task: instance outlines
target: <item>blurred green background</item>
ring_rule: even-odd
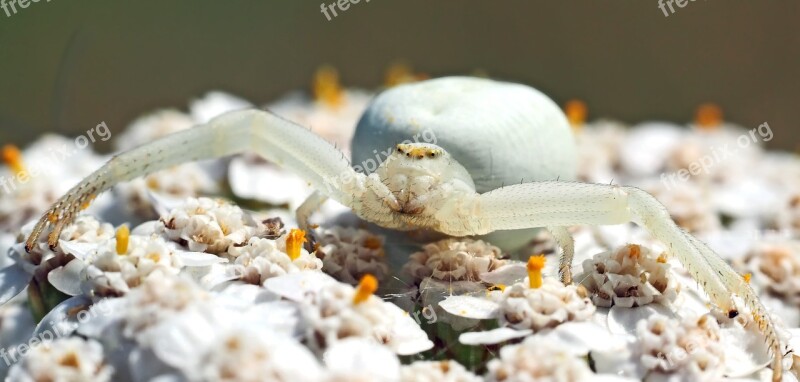
[[[338,68],[345,85],[373,88],[382,84],[384,72],[391,63],[401,60],[432,76],[485,72],[488,76],[532,84],[560,102],[575,97],[587,100],[591,117],[610,117],[628,122],[661,119],[683,122],[690,120],[697,105],[710,100],[722,106],[727,119],[752,128],[767,120],[775,134],[770,147],[794,150],[800,141],[796,115],[800,101],[800,0],[723,1],[695,0],[666,18],[654,0],[479,1],[363,0],[329,22],[320,12],[320,0],[221,1],[189,0],[158,1],[42,0],[9,17],[0,11],[0,141],[25,145],[46,130],[77,135],[103,121],[117,134],[137,115],[162,107],[184,107],[188,101],[212,89],[226,90],[260,104],[298,88],[307,88],[315,68],[326,62]]]

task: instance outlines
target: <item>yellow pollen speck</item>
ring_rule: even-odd
[[[364,241],[363,246],[366,248],[376,250],[381,248],[382,246],[382,242],[380,238],[376,236],[368,236]]]
[[[636,259],[640,257],[641,253],[641,249],[639,245],[635,244],[630,244],[628,246],[630,253],[629,252],[629,257]]]
[[[752,275],[751,273],[747,273],[743,275],[742,276],[745,282],[749,284],[751,281]]]
[[[2,149],[2,159],[5,164],[9,167],[14,174],[18,175],[26,171],[22,159],[22,154],[16,146],[10,144],[6,144]]]
[[[585,123],[587,118],[588,110],[587,106],[583,101],[575,99],[576,100],[571,100],[566,103],[564,109],[565,109],[565,113],[570,123],[574,129],[580,129]]]
[[[535,289],[541,287],[543,281],[542,278],[542,270],[545,264],[545,259],[544,255],[540,255],[536,256],[531,256],[527,263],[527,269],[529,280],[529,288]]]
[[[123,225],[118,228],[116,232],[116,251],[118,255],[122,255],[127,253],[129,241],[130,232],[127,226]]]
[[[157,263],[159,262],[161,258],[159,254],[156,253],[152,253],[145,256],[146,258],[151,260],[152,261]]]
[[[373,275],[369,274],[365,274],[361,279],[357,287],[356,288],[356,292],[353,298],[353,304],[359,304],[365,301],[377,290],[378,286],[378,281]]]
[[[667,256],[666,252],[662,252],[657,259],[657,262],[660,263],[667,263]]]
[[[300,256],[303,243],[304,243],[308,240],[305,237],[305,231],[298,229],[292,229],[287,236],[286,243],[286,251],[288,255],[292,260],[296,260]]]
[[[707,103],[699,106],[697,109],[695,117],[695,123],[700,129],[712,130],[721,126],[723,119],[723,114],[720,107],[711,103]]]
[[[72,352],[70,352],[62,357],[58,362],[61,366],[76,368],[76,369],[80,367],[79,357],[78,357],[76,353]]]
[[[333,67],[325,65],[319,68],[316,72],[314,77],[312,89],[315,100],[332,107],[337,107],[341,105],[343,101],[343,91],[339,81],[339,74]]]

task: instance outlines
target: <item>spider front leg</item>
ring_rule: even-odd
[[[71,222],[80,210],[86,208],[94,197],[118,183],[149,174],[165,168],[183,163],[205,159],[217,158],[248,151],[253,152],[299,175],[320,192],[350,207],[362,188],[364,175],[356,173],[342,153],[322,138],[307,129],[264,111],[256,110],[243,110],[224,114],[202,125],[168,136],[115,156],[99,169],[83,180],[57,201],[40,219],[26,242],[26,249],[30,250],[47,227],[53,227],[47,241],[51,248],[55,248],[62,228]]]
[[[545,227],[551,234],[559,246],[562,250],[562,252],[559,263],[559,278],[563,284],[567,285],[572,283],[571,267],[574,254],[574,241],[567,228],[562,226],[554,227]]]
[[[649,231],[653,237],[662,242],[703,288],[715,305],[733,317],[738,313],[731,295],[737,294],[750,309],[757,324],[766,337],[773,355],[773,378],[780,381],[782,352],[774,327],[765,309],[750,286],[722,259],[705,244],[687,233],[675,224],[665,207],[652,196],[638,188],[607,185],[561,182],[535,182],[504,187],[479,195],[469,214],[465,214],[457,224],[469,224],[476,235],[492,231],[538,227],[562,227],[572,225],[611,225],[635,221]],[[571,260],[566,249],[559,269],[569,269]],[[564,231],[552,230],[560,244],[565,244],[558,236],[563,236]]]

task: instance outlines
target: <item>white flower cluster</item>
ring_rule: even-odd
[[[665,304],[675,299],[678,291],[677,285],[670,277],[670,267],[667,263],[664,255],[654,256],[650,250],[637,244],[631,244],[614,250],[595,255],[592,259],[588,259],[583,262],[583,273],[575,277],[588,290],[595,305],[602,307],[610,307],[614,305],[625,307],[643,306],[652,303],[660,303]]]
[[[573,285],[565,286],[555,279],[545,279],[543,285],[538,288],[532,288],[519,283],[505,288],[500,298],[499,304],[500,308],[499,321],[502,325],[520,330],[525,329],[530,329],[536,332],[546,328],[552,328],[566,322],[583,321],[591,320],[595,311],[595,307],[587,296],[581,296],[577,288]]]
[[[268,278],[280,276],[291,273],[309,270],[321,270],[324,263],[313,254],[309,254],[306,250],[302,249],[299,256],[293,260],[286,252],[286,246],[287,234],[276,240],[257,237],[251,237],[245,246],[231,246],[228,251],[228,257],[233,259],[230,265],[223,265],[228,273],[241,276],[240,280],[249,284],[260,285]]]
[[[548,341],[540,341],[535,337],[531,337],[517,345],[509,345],[501,348],[499,358],[491,360],[488,364],[487,382],[514,381],[553,381],[574,382],[588,380],[593,374],[587,363],[561,344]]]
[[[725,368],[724,345],[720,342],[721,335],[719,326],[714,318],[708,315],[704,315],[698,318],[688,318],[681,321],[671,320],[661,316],[654,316],[638,323],[636,332],[638,339],[638,354],[644,368],[650,372],[679,375],[681,380],[719,380],[723,375]]]
[[[401,382],[479,382],[483,380],[473,373],[467,370],[460,364],[454,361],[445,360],[443,361],[417,361],[402,367],[400,371]]]
[[[155,228],[156,233],[165,234],[168,238],[185,246],[192,251],[220,254],[225,253],[232,245],[245,245],[250,238],[264,232],[264,226],[250,215],[237,206],[223,201],[206,198],[190,198],[180,206],[170,211],[168,215],[161,217]]]
[[[338,227],[327,229],[321,229],[316,255],[323,259],[324,271],[338,280],[354,285],[366,274],[371,274],[380,281],[384,280],[389,274],[389,269],[383,248],[383,238],[361,229]]]
[[[800,306],[800,241],[784,241],[782,242],[769,242],[761,243],[750,250],[737,264],[738,268],[751,275],[751,282],[758,289],[777,296],[783,300],[795,306]]]
[[[159,237],[130,236],[128,247],[124,253],[117,253],[116,241],[109,241],[100,246],[96,251],[82,259],[87,265],[85,272],[88,286],[83,288],[88,294],[100,297],[111,296],[118,296],[126,293],[132,288],[137,286],[148,276],[156,271],[168,274],[178,274],[184,265],[179,257],[166,241]]]
[[[91,340],[85,340],[75,337],[41,343],[31,348],[24,359],[10,369],[7,380],[23,382],[56,381],[71,382],[111,382],[114,369],[106,363],[102,347],[98,342]]]
[[[387,346],[399,354],[414,354],[429,347],[430,342],[414,321],[403,311],[393,304],[387,303],[376,297],[372,296],[359,303],[353,303],[358,291],[349,285],[338,283],[330,283],[309,296],[302,309],[308,327],[305,337],[309,346],[319,352],[346,338],[355,338],[370,339]]]
[[[481,274],[492,271],[506,264],[505,260],[501,259],[501,250],[497,247],[480,240],[450,238],[438,241],[424,246],[422,251],[412,254],[403,270],[412,277],[416,284],[428,277],[438,280],[447,281],[479,281]]]

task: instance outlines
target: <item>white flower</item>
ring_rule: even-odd
[[[320,230],[319,237],[319,247],[316,252],[323,260],[323,270],[338,280],[355,286],[365,274],[370,274],[376,277],[379,281],[383,281],[389,273],[389,269],[383,248],[384,239],[365,230],[352,228],[336,227]]]
[[[341,340],[330,346],[324,353],[322,357],[327,369],[327,376],[322,380],[329,382],[370,381],[397,382],[400,378],[400,361],[395,353],[390,349],[370,339],[349,337]]]
[[[32,346],[24,358],[17,364],[12,367],[7,380],[23,382],[51,381],[74,382],[98,382],[111,381],[114,369],[105,363],[102,345],[94,341],[77,338],[62,338]]]
[[[697,318],[689,318],[679,322],[660,316],[653,316],[646,320],[639,322],[636,330],[638,341],[636,346],[641,364],[647,371],[658,373],[677,373],[685,380],[716,380],[721,378],[725,369],[725,355],[723,345],[720,341],[720,329],[715,319],[707,315]]]
[[[403,269],[405,273],[409,274],[417,284],[427,277],[442,281],[469,281],[476,282],[481,280],[480,275],[497,269],[506,264],[506,260],[501,259],[501,250],[497,247],[480,240],[448,238],[424,246],[423,251],[412,254]]]
[[[173,209],[167,216],[162,216],[155,228],[157,233],[163,233],[170,239],[188,247],[192,251],[219,254],[225,253],[231,245],[243,245],[252,237],[261,233],[266,229],[249,214],[236,206],[222,201],[205,198],[189,198],[180,206]]]
[[[488,364],[488,373],[486,377],[486,381],[555,381],[564,382],[588,380],[593,374],[586,361],[572,354],[570,350],[556,343],[549,341],[543,341],[535,337],[529,337],[519,345],[508,345],[500,349],[500,357],[492,360]]]
[[[670,278],[670,269],[663,254],[656,258],[648,248],[635,244],[631,244],[614,250],[595,255],[592,259],[588,259],[583,262],[583,273],[575,276],[575,280],[580,280],[589,292],[592,300],[598,307],[610,307],[614,305],[624,307],[634,307],[654,303],[666,304],[675,299],[678,291],[676,282]]]
[[[285,298],[300,302],[304,318],[308,326],[305,337],[311,349],[320,352],[345,338],[357,338],[370,339],[387,346],[400,355],[414,354],[429,349],[433,346],[425,333],[408,313],[372,294],[377,288],[377,280],[373,277],[367,277],[355,288],[349,285],[340,283],[321,272],[301,272],[278,277],[267,279],[264,285],[269,290]]]
[[[290,337],[254,328],[241,327],[216,335],[216,339],[202,356],[199,371],[190,380],[199,381],[261,382],[266,379],[277,382],[312,381],[320,381],[322,374],[322,368],[312,353],[298,342]]]
[[[555,279],[544,279],[541,286],[534,288],[518,283],[499,291],[486,292],[486,298],[467,296],[450,296],[439,304],[445,311],[456,316],[474,319],[498,319],[501,328],[485,332],[466,333],[461,335],[460,342],[467,344],[494,344],[533,333],[555,328],[567,322],[581,322],[591,320],[596,308],[587,297],[582,295],[574,285],[565,286]]]
[[[582,321],[590,320],[596,308],[587,297],[580,295],[578,290],[574,285],[565,286],[555,279],[545,279],[545,283],[540,288],[530,288],[522,284],[517,284],[506,288],[499,299],[499,312],[498,316],[500,324],[515,329],[530,329],[535,332],[547,328],[552,328],[565,322]]]
[[[779,297],[785,302],[795,306],[800,306],[800,241],[777,241],[775,242],[761,242],[757,244],[742,259],[738,259],[733,263],[739,269],[751,275],[751,281],[754,287],[762,293],[768,293]]]
[[[686,129],[682,126],[666,122],[647,122],[632,126],[620,146],[619,160],[623,170],[634,177],[644,177],[654,175],[665,168],[667,159],[681,141],[686,134]]]
[[[414,362],[409,365],[402,366],[400,371],[401,381],[406,382],[479,382],[483,379],[465,369],[461,364],[451,360],[444,360],[442,361],[418,361]]]
[[[261,285],[266,279],[291,273],[309,270],[321,270],[323,266],[322,261],[312,254],[308,253],[305,249],[301,249],[298,258],[292,259],[285,251],[286,234],[278,241],[264,238],[252,237],[245,246],[231,246],[228,251],[228,257],[232,259],[231,263],[223,266],[225,275],[231,275],[231,279],[238,279],[246,283],[257,285]],[[283,246],[284,250],[278,248]]]

